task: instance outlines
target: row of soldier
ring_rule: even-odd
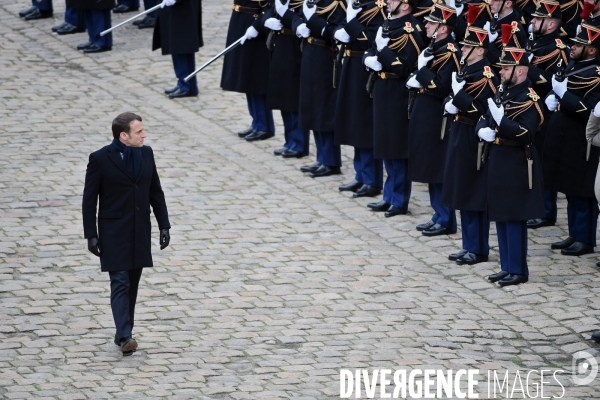
[[[495,222],[498,236],[501,271],[487,278],[504,286],[528,282],[527,251],[527,229],[556,224],[558,191],[567,195],[569,238],[551,245],[562,254],[576,256],[594,251],[598,210],[594,194],[594,182],[600,151],[586,141],[585,128],[591,113],[600,116],[600,69],[598,55],[600,40],[599,0],[586,3],[549,0],[531,1],[492,0],[488,2],[432,3],[421,0],[354,1],[332,0],[235,0],[226,45],[242,37],[242,45],[225,56],[221,88],[246,94],[252,125],[238,135],[250,141],[272,138],[275,130],[271,110],[281,110],[285,131],[285,145],[274,154],[287,158],[308,156],[310,129],[316,142],[316,162],[300,169],[315,178],[341,173],[341,145],[354,146],[355,180],[339,187],[339,191],[352,191],[354,197],[374,197],[383,192],[383,200],[367,205],[373,212],[384,212],[387,218],[408,212],[412,182],[428,183],[432,213],[431,220],[416,227],[425,237],[457,232],[456,209],[461,212],[462,250],[448,259],[470,265],[488,260],[490,220]],[[383,182],[383,167],[388,178]]]

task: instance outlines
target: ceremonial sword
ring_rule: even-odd
[[[162,4],[158,4],[158,5],[146,10],[141,13],[134,16],[100,33],[100,36],[104,36],[117,28],[138,18],[145,15],[150,13],[160,8]]]
[[[239,45],[244,36],[243,36],[237,40],[230,45],[215,56],[210,60],[183,79],[186,83],[187,82],[200,72],[219,58],[232,50]]]

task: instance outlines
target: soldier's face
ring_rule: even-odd
[[[468,57],[470,52],[471,52],[472,46],[464,45],[461,47],[462,57],[465,61],[468,61],[467,58]]]
[[[490,0],[489,5],[490,3],[490,9],[492,13],[499,13],[502,5],[502,0]]]
[[[541,24],[542,26],[543,19],[538,17],[533,17],[531,21],[531,25],[532,23],[534,33],[540,34],[544,34],[544,32],[539,32]]]
[[[513,85],[513,84],[516,80],[516,73],[514,74],[512,73],[514,67],[512,66],[502,66],[502,69],[499,71],[501,79],[501,83],[509,87]],[[512,74],[512,78],[511,77]]]
[[[570,49],[570,55],[571,59],[576,60],[580,60],[582,56],[583,46],[582,44],[578,43],[573,43]]]
[[[130,128],[129,133],[121,132],[120,136],[121,142],[128,146],[135,147],[143,147],[144,141],[146,135],[142,121],[133,120],[130,124]]]
[[[439,25],[440,24],[428,21],[427,22],[425,26],[426,30],[426,34],[428,38],[431,38]]]

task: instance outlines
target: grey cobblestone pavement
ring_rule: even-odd
[[[175,82],[170,58],[150,51],[151,32],[129,25],[115,32],[113,51],[87,57],[73,48],[87,39],[86,35],[51,36],[50,27],[61,23],[65,5],[56,3],[55,18],[28,23],[16,16],[28,3],[0,0],[0,335],[0,399],[90,399],[121,398],[168,399],[338,399],[340,368],[479,368],[485,375],[488,370],[571,369],[571,355],[580,349],[598,355],[589,333],[600,329],[599,311],[600,273],[595,267],[598,255],[567,258],[549,249],[549,243],[567,236],[565,200],[560,197],[558,225],[529,233],[531,282],[504,290],[487,282],[486,275],[499,269],[496,236],[489,262],[470,267],[449,262],[446,255],[460,249],[460,234],[431,238],[422,237],[413,226],[430,218],[426,186],[414,185],[409,215],[386,219],[365,209],[369,199],[354,200],[336,188],[352,176],[351,149],[343,148],[344,176],[312,179],[297,171],[307,160],[283,160],[271,154],[282,142],[280,117],[275,139],[249,144],[234,135],[249,124],[244,96],[219,90],[221,61],[202,72],[199,97],[170,101],[161,92]],[[134,332],[141,349],[126,359],[111,341],[114,329],[110,311],[108,277],[100,273],[98,260],[86,251],[79,206],[88,154],[110,142],[110,120],[126,109],[141,113],[156,157],[173,224],[171,247],[159,252],[156,225],[153,234],[155,268],[143,272]],[[222,49],[230,11],[229,1],[205,0],[203,5],[206,46],[197,55],[198,65]],[[587,386],[574,386],[565,374],[566,399],[600,399],[598,380]],[[114,15],[113,25],[126,18]]]

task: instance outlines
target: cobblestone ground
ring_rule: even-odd
[[[63,20],[64,4],[56,4],[55,18],[28,23],[16,16],[28,3],[0,0],[0,398],[86,399],[90,398],[249,399],[278,398],[319,399],[338,398],[340,368],[477,368],[481,370],[571,369],[571,355],[580,349],[598,354],[588,335],[600,328],[598,295],[600,287],[596,255],[568,259],[549,249],[549,243],[567,236],[565,201],[561,196],[558,225],[529,233],[531,283],[503,289],[487,282],[486,276],[499,269],[496,236],[489,262],[470,267],[447,262],[447,254],[460,249],[460,234],[426,239],[413,227],[429,219],[427,188],[415,184],[409,215],[386,219],[365,209],[370,199],[355,200],[337,191],[337,185],[352,178],[351,149],[344,148],[344,175],[313,180],[297,171],[307,160],[283,160],[271,154],[282,142],[280,119],[276,138],[258,143],[246,143],[234,134],[249,125],[244,96],[219,90],[220,61],[201,74],[201,96],[170,102],[161,92],[175,82],[170,58],[150,51],[151,31],[128,26],[116,31],[114,51],[85,57],[73,47],[87,40],[86,34],[52,36],[49,29]],[[137,310],[135,332],[141,350],[125,359],[111,341],[114,332],[107,275],[100,273],[98,260],[87,252],[82,233],[80,202],[88,154],[109,142],[111,118],[128,109],[142,114],[156,156],[173,225],[171,247],[158,252],[158,231],[154,230],[155,268],[144,272]],[[196,57],[199,64],[223,48],[231,3],[204,0],[206,45]],[[566,398],[598,399],[599,383],[575,387],[565,373]],[[560,395],[556,384],[548,392]],[[126,17],[114,16],[113,25]]]

